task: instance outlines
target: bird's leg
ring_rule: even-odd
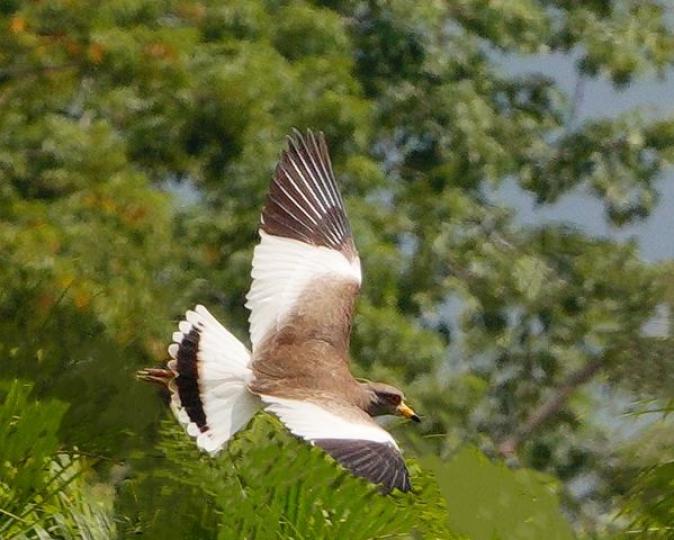
[[[159,384],[167,387],[171,380],[175,378],[175,373],[169,369],[157,368],[147,368],[137,371],[136,376],[139,380]]]

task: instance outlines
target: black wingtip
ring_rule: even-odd
[[[327,147],[327,143],[324,132],[320,130],[315,131],[309,128],[303,132],[295,127],[291,127],[291,133],[286,136],[287,148],[281,153],[281,157],[285,152],[296,153],[304,152],[314,155],[319,159],[323,160],[328,167],[328,174],[332,177],[332,165]]]
[[[354,475],[364,478],[375,484],[379,485],[382,493],[387,494],[396,489],[405,492],[410,491],[412,487],[404,460],[398,449],[391,444],[373,441],[350,439],[318,439],[314,442]]]
[[[286,136],[286,138],[289,142],[292,141],[298,141],[306,144],[307,139],[324,139],[325,137],[324,132],[320,130],[312,130],[311,128],[307,128],[304,132],[297,128],[293,126],[291,129],[291,133]]]
[[[322,246],[341,251],[351,260],[357,256],[343,202],[334,175],[325,138],[322,133],[309,130],[304,134],[294,127],[287,138],[289,146],[281,153],[261,216],[262,230],[271,235],[290,238],[312,245]]]

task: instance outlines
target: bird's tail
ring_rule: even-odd
[[[137,372],[140,379],[167,385],[171,393],[171,408],[190,436],[195,437],[198,447],[212,454],[218,453],[236,432],[245,426],[261,406],[260,399],[247,389],[252,375],[250,367],[251,353],[202,306],[198,305],[194,310],[187,311],[185,319],[179,323],[179,331],[173,333],[173,342],[168,349],[171,359],[168,363],[168,369],[147,369]]]

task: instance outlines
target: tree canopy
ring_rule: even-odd
[[[563,224],[524,226],[512,208],[495,203],[493,191],[509,181],[533,196],[542,208],[579,191],[602,202],[605,222],[617,228],[647,218],[658,202],[657,184],[674,159],[674,117],[648,115],[636,109],[619,116],[575,121],[573,96],[543,74],[512,75],[498,61],[505,55],[573,55],[579,79],[608,79],[618,91],[648,75],[665,73],[674,63],[674,35],[670,4],[654,0],[565,2],[543,0],[377,1],[184,0],[42,1],[0,1],[0,418],[5,432],[0,443],[0,535],[4,538],[70,537],[227,538],[373,538],[385,535],[419,538],[538,538],[540,530],[597,537],[644,530],[666,538],[672,529],[672,455],[670,410],[673,379],[672,322],[654,337],[643,330],[656,314],[674,309],[673,262],[644,262],[635,244],[595,237]],[[262,201],[285,137],[292,127],[322,130],[326,134],[364,268],[364,285],[357,307],[352,347],[355,374],[400,385],[425,418],[419,429],[395,425],[420,490],[386,498],[285,433],[278,423],[262,415],[215,461],[199,454],[175,427],[160,422],[169,415],[159,396],[132,380],[136,368],[161,363],[175,322],[195,303],[205,303],[244,343],[247,329],[244,301]],[[627,441],[614,441],[608,423],[593,412],[609,394],[648,422],[611,418],[636,425]],[[467,480],[478,477],[486,496]]]

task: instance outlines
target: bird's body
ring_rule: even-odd
[[[349,371],[349,342],[354,305],[361,283],[360,263],[323,136],[310,132],[304,137],[297,132],[279,161],[262,214],[259,245],[254,249],[252,281],[246,305],[250,310],[251,353],[201,305],[188,312],[169,348],[168,370],[150,369],[139,372],[144,379],[167,383],[172,393],[172,408],[191,436],[196,437],[198,446],[212,453],[219,452],[234,433],[245,426],[260,407],[276,415],[296,435],[325,450],[352,473],[382,485],[385,491],[397,488],[406,491],[410,489],[408,473],[396,442],[370,418],[380,414],[400,414],[418,421],[418,417],[403,403],[401,391],[385,384],[358,382]]]

